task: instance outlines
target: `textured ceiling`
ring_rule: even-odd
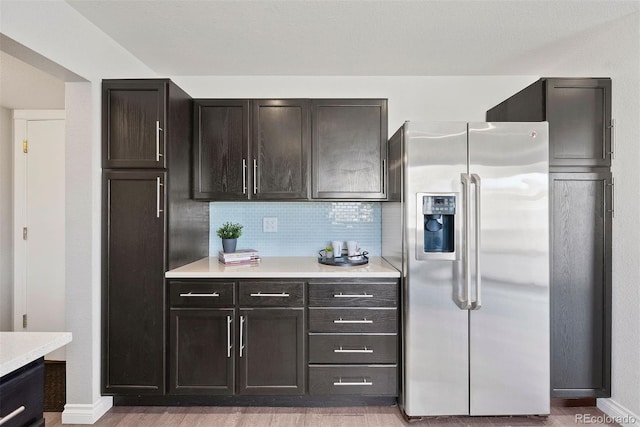
[[[532,74],[517,60],[529,51],[538,55],[545,47],[640,10],[640,1],[513,0],[507,1],[303,1],[150,1],[66,0],[71,6],[160,75],[477,75]]]

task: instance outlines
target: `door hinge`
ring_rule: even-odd
[[[23,231],[22,236],[23,234],[23,240],[27,240],[28,235],[28,231],[27,227],[23,227]]]
[[[25,139],[24,139],[22,144],[23,146],[23,153],[28,153],[28,141]]]
[[[22,319],[22,326],[23,328],[27,328],[27,314],[23,314]]]

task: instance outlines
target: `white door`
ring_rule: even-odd
[[[15,171],[14,204],[15,208],[14,225],[15,229],[14,288],[14,331],[36,332],[65,330],[65,151],[65,130],[64,111],[28,111],[16,110],[14,114]],[[47,360],[65,360],[64,350],[58,350],[46,356]]]

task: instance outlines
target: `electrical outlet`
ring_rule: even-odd
[[[277,232],[278,230],[278,218],[276,217],[263,217],[263,232]]]

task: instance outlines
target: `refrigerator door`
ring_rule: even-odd
[[[406,414],[412,416],[467,415],[469,410],[468,391],[468,311],[460,308],[455,303],[460,297],[463,245],[461,229],[463,212],[461,174],[467,174],[467,123],[432,123],[424,124],[409,122],[405,124],[405,167],[403,203],[403,212],[405,227],[404,257],[407,267],[407,273],[403,289],[404,368],[400,402]],[[420,238],[424,239],[422,211],[422,194],[437,194],[453,195],[458,198],[454,242],[456,254],[436,254],[431,260],[419,253],[424,246],[418,243]]]
[[[480,248],[472,238],[474,296],[478,300],[470,312],[469,333],[470,375],[470,415],[485,415],[548,414],[550,409],[549,322],[549,238],[548,167],[548,124],[544,123],[469,123],[469,161],[470,174],[478,183],[479,193],[472,193],[472,199],[479,199],[479,215],[473,217],[474,229],[470,235],[479,237]]]

